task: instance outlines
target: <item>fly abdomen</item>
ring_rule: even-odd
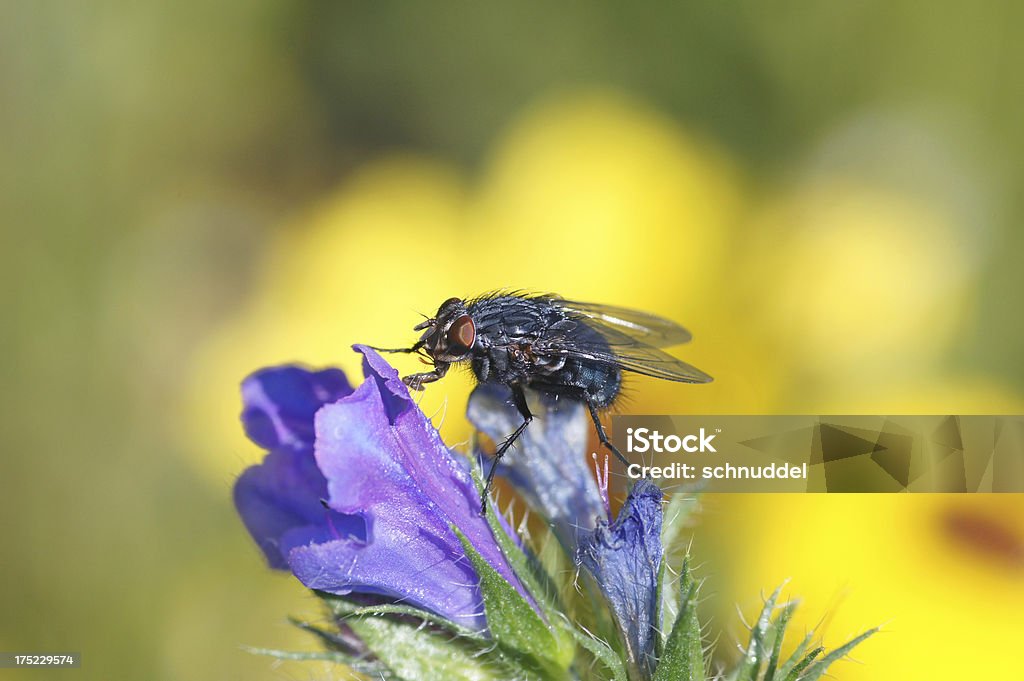
[[[622,381],[622,371],[613,365],[572,358],[568,358],[560,369],[547,376],[535,375],[529,384],[531,388],[553,395],[561,395],[589,403],[602,410],[611,405],[620,392]]]

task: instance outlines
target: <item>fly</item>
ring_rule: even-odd
[[[384,352],[420,353],[432,366],[432,370],[403,377],[403,382],[412,390],[422,390],[425,385],[443,378],[453,364],[468,362],[479,383],[499,383],[508,387],[523,422],[497,446],[494,456],[495,462],[488,474],[481,500],[483,509],[499,461],[533,420],[524,391],[526,387],[547,395],[568,398],[587,405],[600,442],[625,464],[629,463],[609,439],[599,417],[599,411],[610,408],[620,393],[624,371],[682,383],[708,383],[712,377],[664,352],[661,348],[682,344],[692,339],[688,331],[670,320],[641,311],[605,305],[570,301],[551,294],[532,295],[498,292],[470,300],[451,298],[442,303],[436,314],[413,328],[423,334],[409,349],[378,349]]]

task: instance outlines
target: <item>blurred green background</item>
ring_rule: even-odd
[[[233,476],[260,456],[238,432],[237,383],[248,370],[290,359],[356,369],[347,346],[356,341],[395,346],[411,338],[410,326],[445,298],[507,285],[650,309],[686,323],[697,339],[682,355],[718,379],[705,389],[637,381],[626,409],[635,413],[1020,413],[1024,391],[1023,315],[1024,45],[1017,37],[1024,6],[1014,2],[706,3],[445,4],[290,2],[71,3],[44,1],[0,3],[0,401],[4,454],[0,471],[0,650],[73,650],[85,653],[79,678],[200,679],[338,678],[318,666],[274,665],[238,646],[311,647],[284,619],[316,608],[290,577],[268,573],[229,504]],[[828,610],[830,644],[877,623],[892,623],[835,672],[837,679],[978,678],[1018,669],[1009,652],[1024,632],[1024,503],[1020,497],[734,496],[709,497],[694,546],[716,591],[705,605],[724,660],[741,625],[732,607],[756,608],[758,592],[790,576],[789,596],[805,595],[810,626]],[[454,378],[431,389],[423,403],[454,443],[469,435],[462,413],[468,383]]]

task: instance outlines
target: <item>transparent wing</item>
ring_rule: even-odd
[[[691,340],[691,334],[684,328],[672,321],[643,311],[607,305],[557,299],[553,303],[575,316],[586,318],[593,327],[608,328],[635,339],[640,342],[657,348],[666,347],[687,343]]]
[[[633,310],[608,306],[557,300],[553,303],[569,312],[569,317],[545,339],[534,346],[536,352],[558,356],[582,358],[603,363],[613,364],[632,372],[672,381],[692,383],[706,383],[714,380],[708,374],[668,354],[659,348],[684,342],[690,339],[690,334],[675,323],[657,316]]]

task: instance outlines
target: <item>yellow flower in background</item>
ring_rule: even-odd
[[[250,302],[210,338],[196,355],[190,401],[192,438],[188,448],[200,470],[221,485],[255,456],[237,426],[239,380],[257,367],[286,361],[340,365],[352,376],[360,375],[351,344],[360,342],[389,347],[407,344],[416,338],[411,327],[449,296],[470,296],[500,287],[556,292],[566,297],[632,306],[663,314],[692,327],[698,339],[687,358],[704,364],[763,366],[730,343],[700,343],[701,334],[716,314],[716,284],[722,277],[723,256],[740,209],[735,175],[722,155],[695,142],[666,118],[637,103],[606,92],[554,98],[530,110],[500,139],[476,189],[448,164],[398,155],[368,165],[268,245],[266,258]],[[471,434],[462,414],[470,381],[457,373],[425,392],[421,403],[427,414],[445,415],[442,431],[448,442],[465,441]],[[684,388],[647,394],[650,381],[633,403],[638,408],[667,411],[700,408]],[[739,384],[725,383],[701,390],[721,405],[750,403],[765,411],[770,389],[733,392]],[[414,358],[396,357],[398,368],[412,372],[419,366]]]
[[[716,585],[716,622],[738,622],[731,605],[738,602],[748,623],[762,604],[751,596],[790,579],[782,595],[803,601],[791,626],[796,640],[823,620],[824,645],[833,646],[870,627],[882,625],[882,632],[856,650],[853,657],[864,664],[840,663],[830,672],[843,681],[890,679],[1008,678],[1006,672],[1017,667],[1012,652],[1024,632],[1020,614],[1024,607],[1024,495],[881,494],[733,495],[705,496],[705,510],[695,550],[716,546],[708,571],[721,570],[729,576]]]
[[[936,375],[913,381],[901,380],[889,380],[881,386],[851,385],[847,391],[834,393],[814,400],[814,409],[822,414],[1020,414],[1024,413],[1024,396],[990,378],[974,376],[955,376]]]
[[[797,637],[820,623],[825,646],[834,646],[871,627],[882,624],[882,633],[857,649],[853,656],[864,664],[839,664],[831,671],[839,679],[1000,678],[1010,667],[1007,652],[1024,631],[1018,621],[1024,601],[1024,499],[1019,495],[906,495],[713,495],[706,498],[695,550],[713,556],[708,571],[718,571],[715,618],[721,623],[736,621],[730,605],[739,603],[748,623],[762,604],[749,597],[790,579],[783,595],[803,601],[793,624]],[[814,413],[935,414],[1018,413],[1024,410],[1024,399],[993,379],[964,375],[950,377],[942,362],[968,317],[974,286],[974,253],[964,253],[962,228],[919,201],[848,178],[822,175],[768,200],[751,218],[739,299],[750,301],[755,325],[778,354],[787,382],[779,410]]]
[[[958,244],[963,237],[956,226],[919,201],[874,188],[863,181],[821,176],[785,195],[769,200],[752,220],[751,238],[742,270],[752,310],[775,344],[800,360],[794,369],[817,384],[817,395],[833,396],[864,385],[878,387],[890,381],[925,375],[934,370],[963,323],[973,273]]]
[[[671,120],[636,104],[605,94],[558,98],[530,111],[503,137],[486,172],[475,212],[478,246],[510,247],[521,259],[505,265],[521,270],[528,280],[540,273],[556,275],[556,283],[570,295],[635,305],[653,304],[665,311],[686,312],[700,307],[709,288],[717,281],[739,206],[734,175],[723,156],[687,137]]]

